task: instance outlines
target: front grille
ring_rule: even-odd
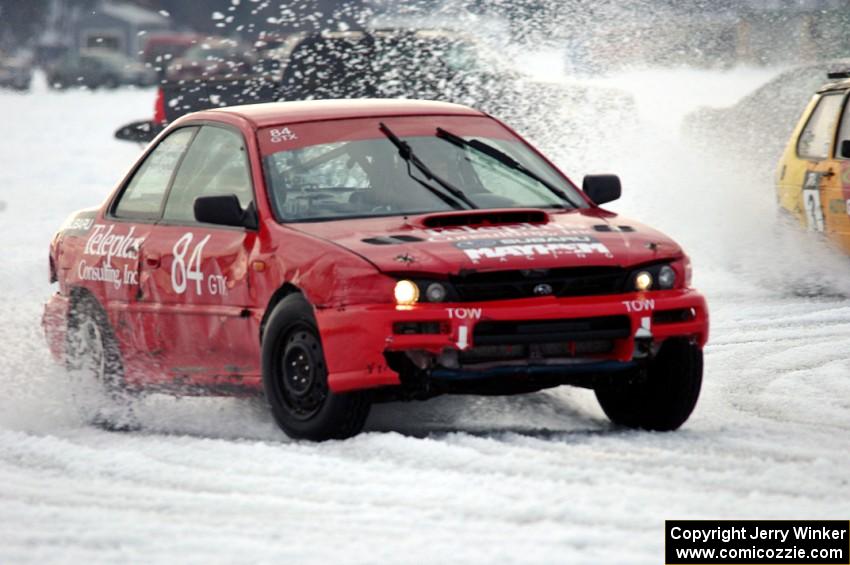
[[[543,344],[556,343],[596,341],[608,341],[628,337],[632,331],[628,316],[608,316],[606,317],[584,318],[561,320],[527,321],[483,321],[476,324],[473,334],[473,342],[475,346],[496,345]]]
[[[657,311],[653,313],[653,324],[667,324],[688,322],[696,318],[696,311],[692,308],[686,308],[684,309],[680,309]]]
[[[527,270],[488,272],[479,272],[455,276],[450,278],[460,301],[483,301],[525,298],[546,295],[562,297],[571,297],[616,294],[624,292],[629,274],[627,270],[617,267],[587,267],[543,270]],[[551,289],[551,293],[534,291],[541,288],[541,284],[545,290]]]
[[[608,354],[614,349],[614,343],[611,339],[573,342],[508,345],[488,345],[476,346],[461,352],[458,359],[462,365],[491,362],[526,360],[533,363],[535,360],[572,358]]]

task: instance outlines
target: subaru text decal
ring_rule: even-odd
[[[565,255],[585,256],[599,254],[610,257],[611,253],[607,247],[592,236],[581,235],[559,236],[523,237],[518,238],[480,239],[458,242],[454,244],[458,249],[462,249],[473,262],[477,262],[483,259],[500,259],[512,256],[526,257],[533,260],[536,256]]]

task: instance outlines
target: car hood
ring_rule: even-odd
[[[461,272],[568,267],[611,266],[628,267],[682,256],[682,249],[667,236],[642,224],[599,209],[585,209],[567,212],[548,213],[541,210],[496,210],[449,213],[410,217],[376,218],[309,223],[289,223],[289,227],[341,246],[361,256],[385,273],[406,273],[455,274]]]

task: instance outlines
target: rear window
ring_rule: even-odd
[[[259,134],[264,170],[277,216],[282,221],[316,221],[358,217],[402,215],[475,208],[572,208],[586,205],[574,186],[523,142],[497,122],[488,118],[448,116],[424,116],[410,118],[358,119],[283,125],[262,129]],[[400,138],[411,147],[416,157],[432,173],[431,177],[401,156],[397,148],[379,129],[382,121]],[[467,141],[474,141],[498,152],[501,158],[475,147],[454,143],[436,134],[438,126]],[[567,199],[556,193],[566,193]]]

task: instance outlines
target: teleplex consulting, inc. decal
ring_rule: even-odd
[[[86,260],[79,261],[78,270],[78,276],[82,280],[112,284],[117,290],[123,285],[138,285],[138,272],[130,266],[138,260],[139,248],[145,237],[135,237],[135,227],[131,227],[126,234],[117,234],[113,233],[115,227],[98,224],[93,226],[93,232],[86,242],[84,249],[84,255],[105,259],[101,265],[95,266],[89,265]],[[113,266],[113,259],[127,259],[132,262],[121,267]]]

